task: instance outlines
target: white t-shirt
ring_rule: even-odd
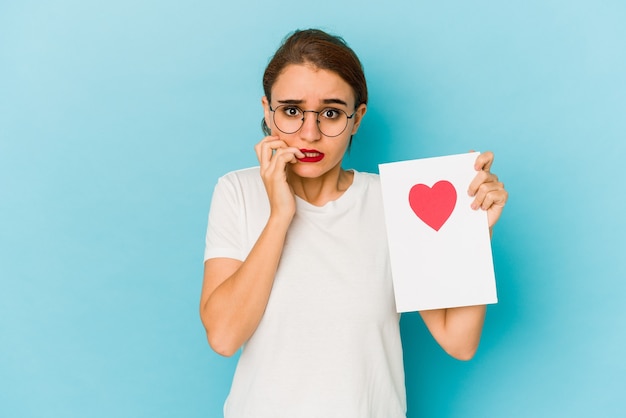
[[[318,207],[296,197],[297,210],[287,235],[283,252],[265,313],[256,331],[243,347],[224,411],[225,418],[398,418],[406,416],[406,400],[399,318],[395,308],[379,180],[377,175],[355,172],[353,183],[339,199]],[[257,167],[230,173],[219,179],[213,195],[206,241],[205,258],[226,257],[244,260],[266,224],[269,214],[269,202]]]

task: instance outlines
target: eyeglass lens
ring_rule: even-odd
[[[305,113],[311,113],[316,114],[318,127],[322,134],[329,137],[334,137],[339,135],[344,131],[347,126],[349,117],[342,109],[326,108],[320,111],[304,111],[296,106],[286,105],[282,105],[274,109],[274,114],[273,119],[277,128],[284,133],[290,134],[298,131],[303,126],[305,119]]]

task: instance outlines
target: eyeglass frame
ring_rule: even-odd
[[[330,138],[334,138],[339,136],[344,133],[348,125],[350,119],[352,119],[356,113],[357,109],[349,116],[344,110],[330,107],[327,107],[319,111],[309,110],[305,110],[296,105],[286,104],[282,104],[273,109],[272,108],[271,103],[268,108],[273,113],[272,120],[277,129],[282,132],[286,134],[293,134],[299,131],[304,125],[306,113],[315,113],[316,117],[317,127],[320,133],[325,136]],[[293,107],[299,109],[303,113],[302,122],[299,128],[292,132],[286,132],[279,128],[275,121],[276,110],[282,107]],[[320,126],[319,114],[328,109],[343,112],[347,118],[345,126],[341,132],[333,136],[327,135],[321,130]]]

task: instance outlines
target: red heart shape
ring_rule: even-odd
[[[455,207],[457,199],[456,189],[449,181],[441,180],[434,184],[431,188],[423,184],[417,184],[412,187],[409,193],[409,202],[412,209],[417,216],[425,223],[436,231],[438,231],[448,219],[452,213]]]

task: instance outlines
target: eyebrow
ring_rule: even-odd
[[[328,98],[330,99],[325,99],[321,102],[324,104],[339,104],[344,106],[347,107],[347,103],[344,100],[336,98]],[[278,100],[278,103],[283,104],[287,104],[298,105],[302,104],[305,100],[295,99],[288,99],[286,100]]]

